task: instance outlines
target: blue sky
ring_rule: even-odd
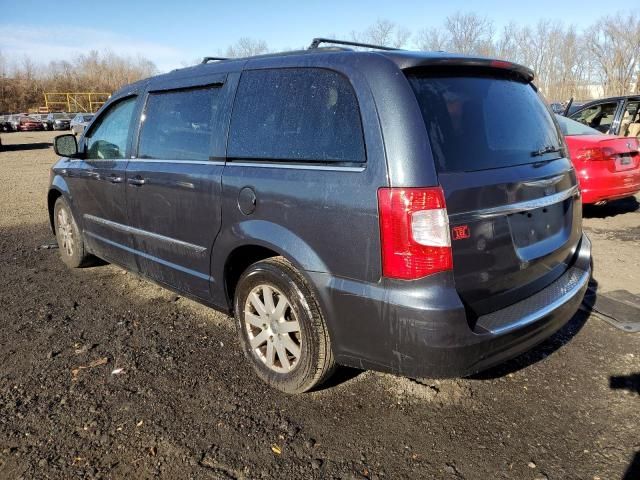
[[[11,59],[19,59],[26,55],[39,62],[69,58],[91,49],[108,49],[120,54],[134,56],[140,54],[154,61],[160,70],[166,70],[190,63],[201,56],[218,54],[242,37],[266,40],[271,50],[306,46],[313,37],[333,34],[347,38],[351,31],[361,31],[380,18],[392,20],[415,33],[422,28],[440,25],[445,17],[457,11],[472,11],[488,17],[498,28],[512,20],[518,23],[532,24],[543,18],[566,21],[582,28],[601,16],[613,13],[610,3],[599,0],[538,0],[530,2],[487,0],[477,3],[457,0],[439,1],[422,0],[372,1],[327,0],[241,1],[151,1],[93,0],[54,2],[39,0],[0,0],[0,54]]]

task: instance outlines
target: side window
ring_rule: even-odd
[[[337,72],[316,68],[278,69],[245,71],[241,78],[232,115],[228,154],[230,158],[338,162],[365,162],[365,152],[360,112],[355,94],[348,80]]]
[[[580,111],[573,114],[570,118],[596,129],[603,133],[607,132],[613,122],[617,106],[616,101],[611,103],[605,103],[596,105]]]
[[[139,138],[138,157],[144,159],[197,160],[202,161],[209,160],[214,129],[214,119],[218,118],[217,112],[220,107],[220,87],[206,87],[186,90],[150,93],[148,97],[143,118],[143,123]]]
[[[130,97],[115,104],[108,109],[96,122],[86,137],[87,159],[120,159],[125,158],[127,145],[133,113],[136,102],[136,97]],[[76,121],[82,121],[82,118],[76,117]]]
[[[620,130],[619,135],[624,136],[635,136],[634,132],[635,128],[629,128],[633,125],[640,125],[640,101],[629,101],[625,106],[625,108],[621,122]]]

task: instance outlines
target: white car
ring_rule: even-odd
[[[79,113],[71,120],[70,125],[71,132],[75,135],[83,133],[86,127],[90,122],[95,114]]]

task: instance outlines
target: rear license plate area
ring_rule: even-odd
[[[615,161],[615,167],[616,171],[621,171],[628,170],[634,168],[634,163],[632,158],[628,155],[623,155],[618,157],[617,157]]]
[[[522,248],[530,246],[543,241],[561,232],[567,226],[567,219],[570,214],[569,210],[571,200],[567,200],[549,206],[509,215],[508,219],[514,244],[518,248]]]

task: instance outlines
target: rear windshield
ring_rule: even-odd
[[[557,120],[563,135],[567,136],[586,135],[603,135],[603,133],[598,130],[594,129],[574,120],[565,117],[560,115],[556,115]]]
[[[513,78],[484,75],[435,75],[409,74],[408,78],[417,97],[428,132],[438,171],[444,172],[459,171],[472,171],[506,167],[559,157],[562,153],[554,152],[534,155],[542,150],[557,150],[562,146],[557,129],[549,111],[531,85]]]

